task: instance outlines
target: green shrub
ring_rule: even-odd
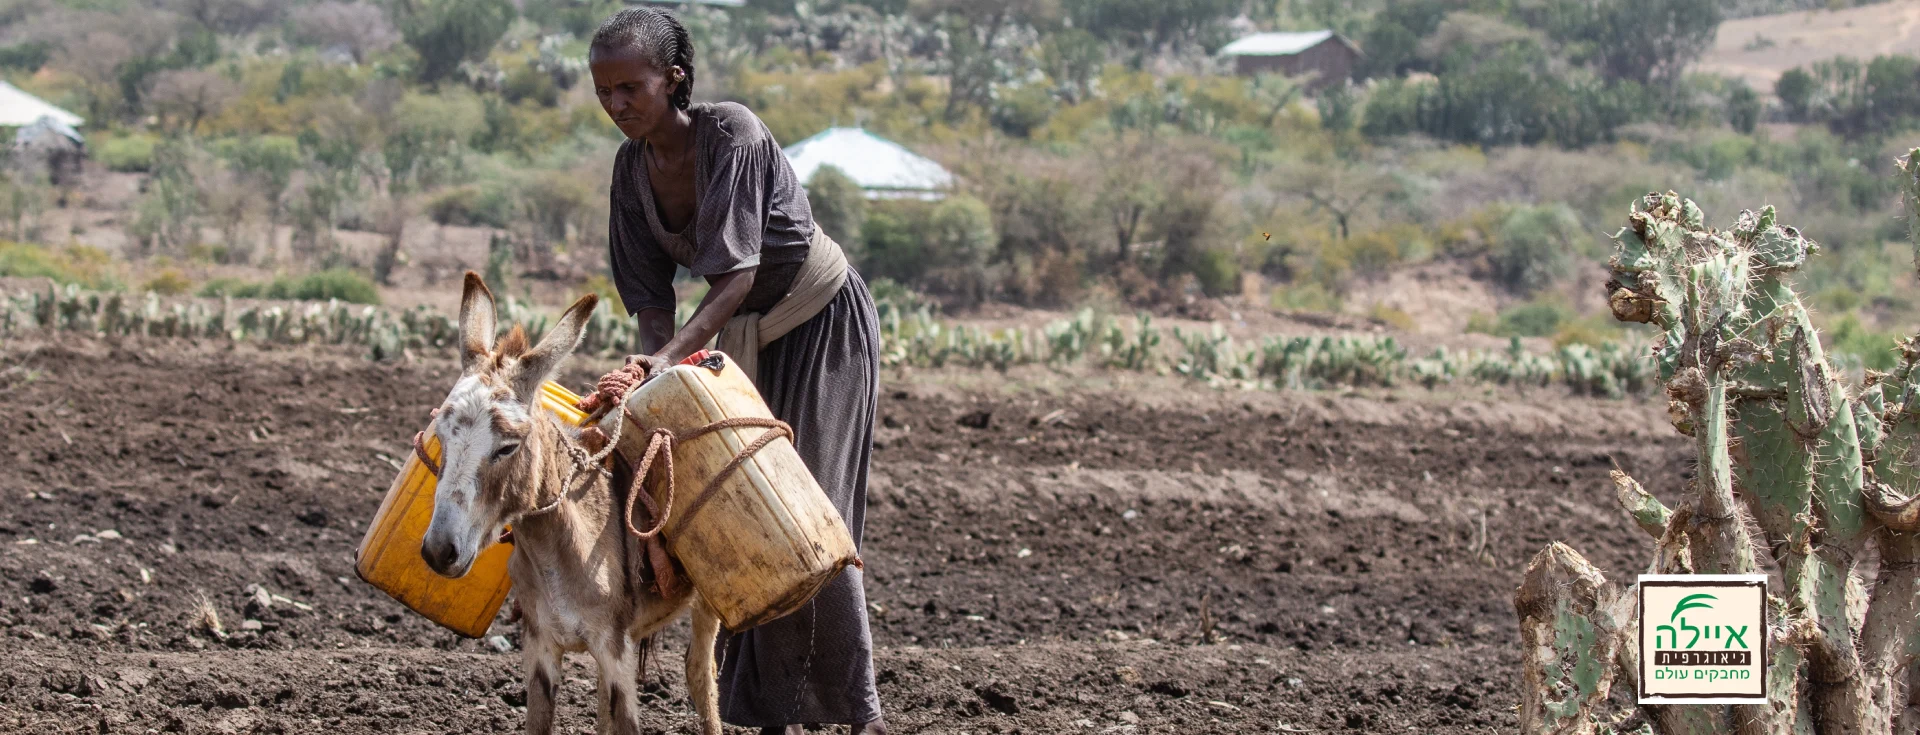
[[[32,72],[39,70],[51,58],[51,47],[46,41],[28,41],[0,47],[0,68],[18,69],[23,71]]]
[[[933,305],[934,301],[914,289],[890,278],[876,277],[868,283],[874,302],[878,305],[884,305],[904,313]]]
[[[1307,283],[1275,289],[1271,294],[1270,301],[1272,307],[1277,309],[1301,311],[1338,312],[1342,306],[1342,299],[1338,294],[1315,282]]]
[[[1566,306],[1545,302],[1534,302],[1515,307],[1501,313],[1493,334],[1508,337],[1543,337],[1555,334],[1562,324],[1573,320],[1573,314]]]
[[[36,245],[0,241],[0,276],[33,278],[44,277],[61,284],[76,284],[86,288],[104,290],[117,290],[121,286],[115,275],[113,257],[100,249],[79,245],[56,249]]]
[[[252,298],[319,301],[333,299],[348,303],[377,305],[381,301],[376,286],[368,277],[357,272],[344,269],[331,269],[296,277],[279,277],[268,283],[246,282],[231,278],[217,278],[209,281],[199,290],[199,295],[208,297],[229,296],[236,298]]]
[[[853,180],[837,167],[825,164],[814,173],[806,184],[806,192],[816,225],[845,248],[861,246],[861,229],[868,215],[868,209],[864,191]],[[860,260],[858,250],[847,253],[857,264]]]
[[[943,200],[928,214],[922,238],[932,249],[940,264],[977,267],[985,264],[996,242],[992,213],[985,204],[972,196],[954,195]]]
[[[861,264],[865,271],[874,275],[909,283],[917,282],[927,269],[924,240],[921,234],[929,207],[920,201],[893,201],[872,208],[862,228],[862,237],[866,253]]]
[[[1241,269],[1231,253],[1223,249],[1206,249],[1198,252],[1191,258],[1192,272],[1204,293],[1216,297],[1232,294],[1239,290]]]
[[[158,142],[157,136],[136,132],[135,134],[105,137],[92,144],[92,156],[113,171],[124,172],[147,172],[151,170],[155,148]]]
[[[218,277],[209,280],[203,284],[197,293],[202,297],[211,297],[258,298],[264,289],[264,284],[247,282],[241,279],[230,277]]]
[[[1401,331],[1412,332],[1418,327],[1418,323],[1410,314],[1403,310],[1383,304],[1376,303],[1369,309],[1368,316]]]
[[[188,292],[192,286],[191,280],[182,272],[176,268],[169,267],[159,271],[142,285],[141,290],[169,296],[179,295]]]
[[[1597,347],[1618,342],[1624,333],[1610,315],[1598,314],[1574,320],[1562,322],[1552,335],[1554,346],[1559,348],[1574,344],[1579,344]]]
[[[505,228],[509,225],[513,212],[513,203],[510,193],[500,187],[477,184],[467,184],[446,189],[434,194],[425,205],[426,214],[437,224],[445,225]]]
[[[290,280],[277,278],[268,291],[268,297],[304,300],[318,300],[337,299],[344,302],[360,304],[379,304],[380,299],[376,286],[368,277],[357,272],[344,269],[329,269]]]
[[[1476,312],[1470,315],[1463,331],[1467,333],[1494,334],[1498,328],[1497,316],[1486,312]]]
[[[1882,332],[1868,327],[1855,312],[1848,312],[1822,334],[1831,352],[1856,356],[1864,367],[1885,372],[1894,368],[1899,356],[1895,346],[1902,335],[1891,332]]]
[[[1527,294],[1549,285],[1569,274],[1575,259],[1578,241],[1583,235],[1577,215],[1566,204],[1555,204],[1516,208],[1501,222],[1489,255],[1495,278],[1503,285],[1518,293]]]

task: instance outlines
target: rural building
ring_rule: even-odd
[[[1363,55],[1359,48],[1346,38],[1330,30],[1306,32],[1281,32],[1259,33],[1240,38],[1220,50],[1220,55],[1233,60],[1235,73],[1242,75],[1275,72],[1292,76],[1310,74],[1316,75],[1306,86],[1315,89],[1350,78]]]
[[[940,199],[953,182],[953,176],[938,163],[913,153],[901,145],[872,134],[861,128],[835,127],[783,149],[800,181],[807,182],[822,165],[831,165],[841,170],[865,191],[868,199],[916,198],[927,200]]]
[[[5,82],[0,81],[0,129],[10,133],[11,143],[8,153],[13,166],[43,174],[57,186],[65,185],[77,176],[86,153],[84,138],[76,128],[85,122],[81,117],[44,101]]]
[[[76,128],[84,124],[84,118],[53,105],[10,84],[0,80],[0,128],[16,128],[34,124],[42,117],[49,117],[66,126]]]

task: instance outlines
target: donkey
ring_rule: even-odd
[[[563,653],[586,650],[598,662],[598,734],[641,732],[635,691],[643,641],[692,606],[692,638],[685,661],[688,687],[706,735],[720,735],[714,661],[719,616],[684,587],[666,598],[649,589],[638,572],[645,549],[627,532],[627,521],[607,479],[596,472],[569,496],[564,485],[573,467],[568,454],[578,454],[579,433],[536,402],[539,387],[578,346],[598,297],[589,294],[576,301],[534,348],[518,325],[497,343],[493,295],[478,275],[467,272],[460,314],[460,352],[463,371],[432,423],[444,452],[432,516],[422,544],[422,557],[435,572],[451,578],[466,574],[478,553],[512,525],[514,548],[508,567],[521,613],[527,689],[527,732],[543,735],[551,731]]]

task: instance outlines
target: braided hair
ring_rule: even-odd
[[[635,48],[646,55],[654,64],[665,71],[677,66],[685,73],[669,95],[669,100],[674,109],[688,109],[694,81],[694,47],[684,26],[671,13],[646,7],[629,7],[616,12],[601,24],[591,40],[589,55]]]

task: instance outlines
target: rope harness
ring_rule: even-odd
[[[743,447],[692,498],[680,512],[683,525],[693,518],[714,498],[715,490],[760,450],[782,436],[792,441],[795,435],[790,425],[773,418],[735,417],[717,421],[677,435],[665,427],[649,430],[646,448],[632,474],[622,515],[626,531],[646,544],[657,591],[666,596],[677,591],[677,572],[659,537],[673,512],[677,496],[672,457],[675,444],[688,442],[724,429],[765,428],[764,432]],[[575,485],[583,475],[595,474],[611,478],[607,457],[615,451],[626,423],[640,424],[626,407],[627,400],[647,380],[645,364],[635,363],[601,376],[594,392],[581,399],[576,407],[589,412],[586,424],[605,414],[613,412],[611,430],[607,432],[605,445],[592,454],[574,442],[562,442],[573,466],[553,501],[519,515],[515,520],[550,513],[583,485]],[[413,437],[413,451],[418,460],[437,480],[445,467],[429,456],[425,446],[426,430]],[[665,476],[665,497],[658,505],[644,486],[657,462]],[[635,500],[641,500],[653,522],[645,531],[636,527],[633,520]],[[717,369],[723,364],[703,350],[683,362]],[[865,568],[856,557],[854,567]],[[511,531],[501,541],[511,542]],[[437,421],[438,407],[431,413]]]

